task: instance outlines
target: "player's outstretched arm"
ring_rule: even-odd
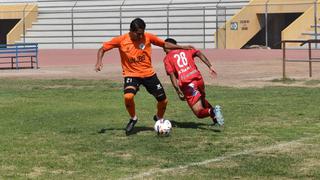
[[[204,54],[200,51],[198,51],[196,55],[196,56],[200,58],[202,62],[206,64],[209,69],[210,73],[212,76],[216,76],[217,74],[216,70],[214,69],[210,62]]]
[[[176,92],[178,95],[180,99],[180,100],[184,101],[185,99],[184,95],[178,86],[177,80],[174,74],[172,73],[170,74],[169,74],[171,82],[176,91]]]
[[[102,59],[104,55],[105,51],[106,52],[103,48],[102,46],[98,51],[97,54],[97,61],[95,65],[95,71],[97,72],[102,70],[103,66]]]
[[[190,45],[179,45],[168,42],[165,42],[164,48],[167,49],[173,50],[174,49],[185,49],[189,50],[190,49],[194,49],[194,47]]]

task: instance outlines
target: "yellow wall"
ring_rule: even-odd
[[[308,10],[304,12],[301,16],[292,23],[285,29],[282,32],[282,40],[304,40],[311,39],[312,37],[308,35],[303,35],[302,32],[312,31],[311,25],[314,24],[314,6],[311,6]],[[319,17],[320,13],[319,14],[320,9],[320,5],[318,5],[317,12],[317,17]],[[297,46],[297,44],[287,44],[290,46]],[[317,23],[319,24],[319,19]]]
[[[20,19],[20,20],[16,25],[7,35],[7,44],[12,44],[16,41],[20,40],[20,36],[23,34],[23,30],[24,30],[23,26],[25,23],[25,30],[31,27],[33,22],[37,21],[38,12],[38,8],[36,4],[21,4],[17,5],[0,5],[0,19]]]
[[[239,13],[235,15],[229,20],[226,23],[225,27],[217,30],[216,37],[218,38],[217,45],[218,48],[239,49],[244,46],[247,42],[261,30],[261,26],[258,18],[258,14],[264,15],[266,11],[266,2],[268,1],[268,5],[267,12],[270,13],[302,13],[308,10],[313,4],[314,0],[256,0],[251,0],[249,4],[242,9],[241,9]],[[231,24],[237,24],[238,26],[237,30],[231,30]],[[302,26],[306,24],[305,23],[301,23]],[[225,31],[225,34],[222,32]]]

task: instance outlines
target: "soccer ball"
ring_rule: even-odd
[[[168,120],[157,120],[154,126],[154,130],[156,131],[158,135],[164,136],[168,136],[170,133],[172,126],[170,121]]]

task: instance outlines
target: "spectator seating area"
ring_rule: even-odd
[[[122,34],[127,32],[129,28],[129,24],[133,18],[140,17],[144,19],[147,24],[147,31],[158,35],[163,38],[172,37],[183,43],[191,44],[199,48],[215,48],[215,39],[214,35],[217,28],[223,24],[244,6],[248,4],[249,0],[162,0],[154,1],[132,0],[27,0],[11,0],[10,3],[36,3],[38,6],[38,19],[31,28],[27,29],[25,36],[22,35],[20,42],[32,43],[34,42],[39,43],[39,48],[96,48],[101,46],[101,42],[107,40],[116,35]]]

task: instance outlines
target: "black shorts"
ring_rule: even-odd
[[[133,77],[125,77],[124,80],[124,93],[128,92],[127,90],[126,92],[126,87],[131,86],[136,87],[136,89],[135,93],[139,91],[139,88],[141,84],[145,87],[147,91],[151,94],[159,101],[166,99],[166,95],[162,85],[159,80],[156,74],[153,75],[145,78]]]

